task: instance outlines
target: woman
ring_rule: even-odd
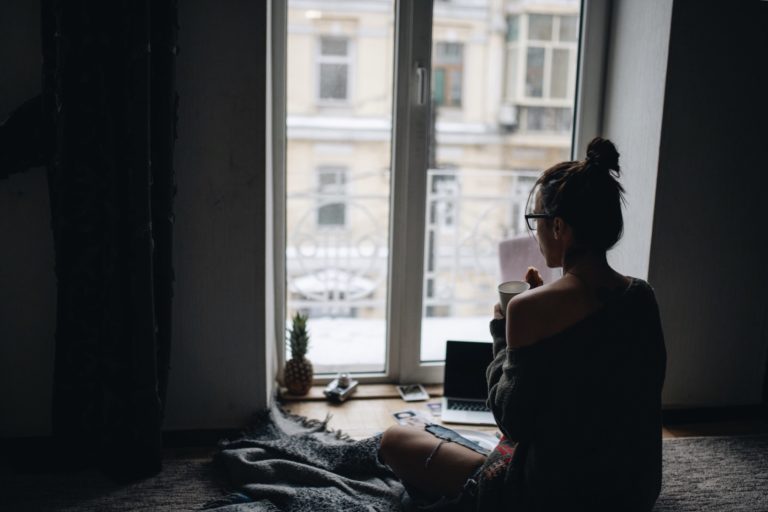
[[[503,313],[497,303],[490,330],[494,340],[494,360],[488,368],[489,403],[503,436],[497,448],[487,457],[462,444],[438,438],[428,431],[395,426],[384,433],[379,456],[403,480],[414,502],[422,509],[457,510],[562,510],[651,511],[661,487],[661,391],[665,374],[666,354],[656,300],[652,288],[643,280],[624,276],[609,267],[605,254],[619,239],[624,229],[621,208],[624,190],[617,180],[620,170],[616,148],[606,139],[597,138],[590,142],[585,160],[559,163],[543,172],[529,198],[528,226],[534,230],[548,267],[563,267],[563,277],[544,285],[537,269],[531,267],[525,277],[532,289],[513,298]]]

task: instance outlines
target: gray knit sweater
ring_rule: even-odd
[[[665,375],[666,353],[655,294],[648,283],[635,277],[627,288],[606,296],[604,308],[558,334],[524,348],[507,349],[503,319],[491,321],[491,330],[494,340],[494,360],[487,370],[490,406],[509,446],[516,447],[511,462],[505,466],[504,486],[494,485],[490,481],[499,476],[499,462],[491,454],[485,468],[495,465],[495,471],[486,471],[488,482],[481,486],[478,505],[484,509],[549,510],[586,511],[650,511],[661,489],[661,391]]]

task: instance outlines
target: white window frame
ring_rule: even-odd
[[[396,0],[395,82],[392,154],[392,205],[390,209],[390,253],[386,368],[383,373],[356,374],[355,378],[363,382],[411,382],[442,383],[444,365],[440,363],[422,363],[420,359],[424,258],[424,238],[426,221],[429,103],[430,82],[433,0]],[[285,210],[286,84],[287,2],[272,0],[272,44],[271,57],[273,62],[271,110],[273,180],[275,232],[274,259],[277,290],[275,294],[277,302],[274,307],[276,332],[281,333],[285,324]],[[578,45],[578,57],[572,154],[582,154],[590,138],[601,131],[603,79],[610,12],[608,2],[583,0],[580,17],[580,39]],[[284,367],[285,339],[278,336],[277,358],[278,368]],[[318,384],[327,383],[331,377],[315,379]]]
[[[355,65],[355,60],[356,50],[353,37],[345,34],[322,33],[317,35],[315,45],[315,95],[317,104],[321,106],[347,106],[352,103],[354,95],[354,77],[356,70]],[[321,95],[321,68],[322,64],[345,64],[347,67],[347,93],[345,99],[323,98]],[[347,54],[343,56],[324,55],[322,52],[322,40],[326,38],[331,39],[342,39],[346,40],[347,46]]]

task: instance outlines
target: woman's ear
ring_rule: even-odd
[[[553,236],[555,240],[560,240],[562,236],[564,229],[564,220],[560,217],[554,217],[552,226],[553,232]]]

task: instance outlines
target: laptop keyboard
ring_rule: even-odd
[[[466,411],[489,412],[491,411],[487,406],[485,402],[479,401],[474,401],[451,399],[447,399],[447,405],[450,410]]]

